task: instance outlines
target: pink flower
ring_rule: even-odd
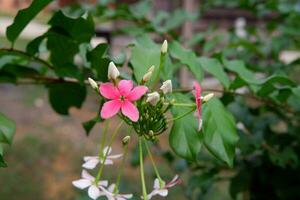
[[[138,121],[139,116],[139,112],[137,108],[132,102],[133,102],[139,99],[147,92],[148,88],[145,86],[141,86],[133,87],[133,82],[130,80],[121,80],[118,85],[119,86],[115,86],[111,83],[104,83],[100,85],[100,92],[102,96],[111,100],[103,104],[103,106],[101,112],[101,117],[105,119],[113,117],[115,115],[121,110],[121,112],[131,120],[134,122]]]
[[[201,103],[201,87],[199,83],[195,81],[194,82],[194,93],[193,91],[195,98],[195,99],[197,110],[196,112],[198,120],[198,131],[200,131],[202,127],[202,120]]]
[[[148,195],[148,199],[150,199],[154,196],[157,195],[164,197],[166,197],[168,194],[168,189],[178,184],[180,184],[181,180],[180,180],[178,175],[176,175],[169,183],[161,185],[160,180],[156,178],[154,181],[153,191]]]

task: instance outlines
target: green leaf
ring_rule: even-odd
[[[174,121],[169,137],[169,142],[171,147],[176,154],[181,157],[188,160],[196,160],[197,156],[201,149],[203,139],[201,133],[197,131],[198,127],[197,119],[193,115],[194,112],[191,112],[190,114],[180,119]],[[181,107],[176,107],[174,106],[171,110],[174,119],[175,118],[188,112],[191,111],[191,108]],[[174,94],[172,96],[180,102],[191,103],[191,101],[185,95],[181,94]]]
[[[72,18],[65,15],[62,11],[58,11],[58,12],[54,14],[54,15],[49,22],[49,26],[50,24],[52,26],[52,30],[54,29],[55,31],[65,35],[66,36],[71,38],[76,41],[80,43],[89,42],[94,34],[95,34],[94,29],[94,24],[92,16],[90,14],[86,17]]]
[[[82,123],[83,126],[86,132],[87,137],[88,136],[90,132],[96,124],[97,123],[101,121],[101,118],[98,116],[96,116],[96,117],[88,121]]]
[[[217,59],[204,57],[200,57],[199,60],[199,62],[202,68],[206,71],[214,76],[222,83],[224,87],[228,89],[230,85],[230,81],[223,68],[219,61]]]
[[[3,155],[3,148],[1,142],[0,144],[0,167],[7,167],[7,165],[4,160]]]
[[[153,42],[150,38],[146,36],[142,36],[137,39],[133,48],[132,49],[132,54],[130,62],[132,66],[134,75],[138,83],[139,82],[140,82],[150,66],[154,65],[155,66],[155,70],[152,77],[153,77],[157,74],[160,62],[160,49],[158,45]]]
[[[257,94],[264,97],[275,91],[284,87],[289,86],[293,87],[297,85],[288,77],[279,75],[273,75],[265,80],[262,84],[260,89],[258,90]]]
[[[16,130],[16,126],[14,121],[10,119],[0,112],[0,143],[5,143],[11,145],[12,143],[13,138]]]
[[[6,35],[9,41],[11,41],[13,44],[15,41],[23,30],[32,19],[44,8],[50,3],[54,0],[34,0],[28,8],[23,9],[19,11],[14,20],[13,24],[12,24],[7,28]]]
[[[106,44],[99,44],[91,51],[87,53],[87,60],[90,61],[91,65],[91,68],[95,70],[96,72],[96,78],[101,81],[104,82],[108,81],[107,72],[108,74],[108,66],[110,61],[109,59],[104,57],[105,53],[106,54],[108,47],[108,45]]]
[[[85,99],[86,95],[86,87],[81,85],[77,83],[61,83],[57,84],[53,83],[54,84],[48,84],[47,86],[49,90],[49,100],[52,107],[57,113],[64,115],[68,115],[69,113],[69,108],[71,107],[75,107],[80,108]]]
[[[200,66],[199,61],[196,55],[193,51],[183,48],[178,42],[175,41],[170,44],[170,52],[171,56],[179,60],[182,64],[187,65],[187,66],[197,79],[199,81],[201,81],[203,78],[203,71],[201,67]]]
[[[29,43],[28,44],[26,47],[26,52],[32,55],[34,55],[38,53],[39,52],[39,48],[41,44],[46,37],[46,35],[41,35],[43,36],[40,36],[36,38]]]
[[[230,166],[232,166],[235,153],[235,149],[238,139],[239,139],[237,133],[235,125],[235,121],[232,115],[228,112],[220,101],[215,98],[213,98],[205,104],[204,103],[203,110],[203,127],[204,143],[208,150],[216,157],[221,160],[225,162]]]
[[[226,68],[231,71],[237,74],[240,78],[241,79],[246,82],[253,91],[257,91],[258,89],[257,84],[259,84],[262,82],[255,78],[255,75],[251,70],[247,69],[243,61],[237,60],[233,60],[229,61],[225,59],[223,59],[223,63]]]

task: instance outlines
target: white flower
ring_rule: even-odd
[[[167,40],[164,40],[164,41],[161,47],[161,53],[165,54],[167,52],[168,48],[168,44]]]
[[[159,179],[157,177],[154,181],[153,191],[149,194],[148,195],[148,199],[150,200],[153,196],[158,195],[163,196],[161,197],[166,197],[168,194],[168,189],[176,185],[177,184],[179,184],[181,180],[179,178],[177,174],[172,180],[172,181],[166,184],[164,183],[160,183]]]
[[[130,199],[134,196],[131,194],[119,194],[117,189],[115,193],[115,189],[116,185],[115,184],[111,184],[108,188],[109,189],[103,188],[101,188],[104,194],[108,199],[109,200],[123,200]]]
[[[89,83],[93,89],[98,90],[98,85],[92,78],[88,78]]]
[[[208,102],[214,95],[214,93],[210,93],[206,95],[202,98],[203,102]]]
[[[96,199],[101,196],[105,195],[105,193],[101,191],[100,191],[99,187],[105,187],[108,185],[108,181],[104,180],[100,181],[96,184],[95,182],[95,178],[89,174],[86,170],[83,170],[81,175],[81,179],[72,182],[72,183],[74,186],[80,189],[84,189],[88,188],[88,193],[89,197],[95,200]]]
[[[162,90],[164,94],[171,93],[172,93],[172,81],[170,80],[166,80],[168,81],[163,82],[162,87],[161,85],[160,90]]]
[[[117,68],[113,62],[111,62],[109,63],[108,72],[108,78],[112,80],[114,80],[118,78],[120,74],[119,70]]]
[[[148,102],[154,106],[157,104],[160,99],[160,96],[158,92],[154,92],[147,94],[147,97],[146,102]]]
[[[121,158],[122,154],[110,155],[112,151],[111,147],[105,147],[103,150],[102,157],[96,156],[85,156],[84,159],[85,163],[81,166],[87,169],[94,169],[97,165],[98,163],[103,162],[103,158],[107,151],[108,151],[108,153],[106,159],[104,163],[104,165],[112,165],[113,163],[113,159]]]
[[[144,75],[142,80],[145,82],[149,81],[150,80],[152,75],[155,68],[155,67],[153,64],[148,70],[146,74]]]

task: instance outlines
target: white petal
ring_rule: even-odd
[[[106,159],[104,164],[107,165],[112,165],[113,163],[113,161],[109,159]],[[103,162],[102,160],[101,164]]]
[[[84,189],[91,185],[91,181],[86,179],[78,179],[80,180],[73,181],[72,184],[76,187],[80,189]]]
[[[99,157],[97,156],[86,156],[82,159],[86,162],[91,159],[97,159]]]
[[[88,193],[89,197],[90,197],[95,200],[101,195],[99,188],[98,189],[95,185],[91,185],[88,190]]]
[[[159,195],[164,197],[168,195],[168,190],[166,189],[162,189],[158,191],[158,193]]]
[[[93,181],[95,178],[91,175],[85,170],[82,170],[82,174],[81,175],[83,179],[87,179]]]
[[[100,186],[107,187],[108,183],[108,181],[104,180],[102,180],[98,182],[98,186]]]
[[[115,189],[116,185],[115,184],[111,184],[108,189],[109,192],[113,193]]]
[[[133,194],[123,194],[119,195],[126,199],[129,199],[133,197]]]
[[[116,155],[111,155],[106,158],[110,159],[116,159],[122,157],[123,154],[114,154]]]
[[[157,177],[154,181],[154,185],[153,188],[155,189],[159,189],[160,187],[159,179]]]
[[[91,159],[89,160],[82,165],[83,168],[90,169],[94,169],[100,161],[98,160],[100,159]]]
[[[104,147],[103,151],[103,155],[106,155],[106,152],[107,154],[108,155],[110,155],[112,150],[112,148],[107,146],[105,147]],[[107,153],[107,150],[109,152]]]

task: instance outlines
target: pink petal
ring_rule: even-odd
[[[80,189],[84,189],[91,185],[91,181],[86,179],[78,179],[80,180],[73,181],[72,184],[76,187]]]
[[[194,92],[195,100],[197,108],[198,122],[198,130],[200,131],[202,127],[202,120],[201,105],[201,87],[199,83],[195,81],[194,82],[194,87],[195,91]]]
[[[138,121],[139,116],[139,112],[135,105],[130,102],[131,101],[125,100],[123,103],[122,108],[121,106],[122,113],[126,116],[131,120],[134,122]]]
[[[131,91],[127,97],[127,99],[131,101],[135,101],[139,99],[147,92],[148,88],[145,86],[138,86],[136,87]]]
[[[110,118],[118,113],[120,109],[122,104],[121,100],[117,99],[116,100],[112,100],[105,103],[104,104],[101,110],[101,117],[104,119]]]
[[[108,99],[115,99],[119,97],[120,95],[118,89],[111,83],[104,83],[100,84],[100,94],[104,97]]]
[[[91,175],[85,170],[82,170],[81,176],[84,180],[85,179],[93,181],[95,178]]]
[[[126,97],[129,94],[133,87],[133,82],[130,80],[121,80],[118,85],[118,87],[120,94]]]
[[[91,185],[88,190],[88,193],[89,197],[93,199],[94,200],[95,200],[101,195],[100,191],[98,187],[94,185]]]

